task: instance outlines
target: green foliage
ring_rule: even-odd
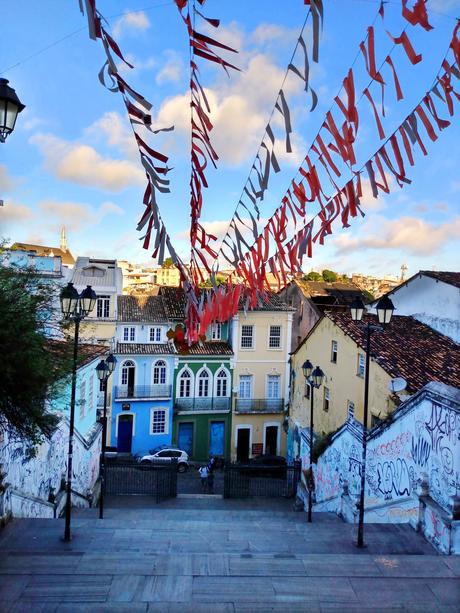
[[[321,281],[323,280],[321,274],[314,271],[312,271],[305,275],[304,274],[303,280],[308,281]]]
[[[171,257],[169,257],[164,259],[162,266],[163,269],[168,269],[173,267],[174,265],[173,261]]]
[[[362,289],[361,291],[364,297],[365,302],[373,302],[375,299],[374,295],[369,291],[368,290],[364,290]]]
[[[322,277],[325,282],[336,282],[338,279],[338,275],[334,272],[330,270],[326,269],[322,271]]]
[[[30,269],[19,269],[12,266],[6,266],[0,261],[0,345],[2,353],[2,375],[0,379],[0,431],[7,430],[13,436],[21,438],[28,444],[34,445],[46,437],[51,436],[58,422],[58,417],[48,410],[59,397],[71,371],[71,344],[67,341],[50,341],[49,332],[54,328],[59,328],[52,311],[57,307],[57,298],[60,288],[53,282]]]
[[[210,288],[212,287],[212,283],[210,279],[207,279],[205,282],[200,284],[199,287],[204,288]],[[215,281],[217,286],[221,285],[221,284],[226,282],[226,278],[217,275]]]

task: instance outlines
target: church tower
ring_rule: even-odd
[[[63,226],[61,230],[61,237],[60,244],[60,248],[63,252],[67,252],[68,248],[67,243],[65,230],[65,226]]]

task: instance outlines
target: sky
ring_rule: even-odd
[[[18,119],[15,131],[0,148],[0,236],[15,241],[58,246],[61,226],[65,225],[69,247],[74,255],[124,259],[152,265],[151,251],[144,251],[136,225],[142,213],[145,178],[120,95],[102,88],[97,75],[105,60],[102,44],[88,38],[86,17],[80,14],[78,0],[15,1],[2,7],[3,32],[0,41],[0,76],[8,79],[26,108]],[[293,152],[285,153],[279,113],[270,116],[308,10],[301,0],[208,0],[200,10],[207,16],[222,20],[216,31],[199,20],[197,28],[240,51],[229,59],[242,69],[227,76],[219,67],[200,61],[200,76],[212,109],[212,142],[219,156],[218,169],[207,168],[208,189],[204,190],[202,221],[207,231],[222,237],[234,211],[269,120],[276,131],[280,173],[273,175],[261,209],[262,220],[268,219],[284,195],[352,64],[358,93],[367,83],[362,57],[356,57],[360,42],[375,19],[379,3],[375,0],[324,0],[324,22],[318,64],[311,64],[311,84],[320,98],[317,108],[310,113],[310,95],[304,92],[301,81],[290,72],[283,87],[291,111]],[[323,246],[315,245],[312,259],[304,258],[303,270],[330,268],[339,272],[399,276],[402,263],[411,275],[421,269],[460,270],[459,244],[460,232],[460,119],[458,114],[434,144],[425,139],[430,155],[416,154],[416,165],[408,173],[413,182],[401,189],[393,182],[391,193],[375,201],[365,183],[362,207],[365,217],[354,219],[347,230],[337,224]],[[149,143],[169,156],[171,193],[159,197],[160,212],[178,253],[188,259],[190,136],[188,45],[185,29],[174,2],[163,0],[98,0],[97,5],[126,58],[136,67],[122,71],[123,77],[151,102],[155,128],[175,126],[174,131],[150,136]],[[460,7],[460,0],[428,0],[432,32],[409,26],[408,34],[424,61],[413,68],[399,49],[393,56],[405,97],[399,104],[392,95],[386,95],[384,128],[391,132],[429,89],[447,49]],[[387,2],[385,24],[375,21],[377,61],[381,61],[392,46],[384,27],[397,36],[404,26],[400,0]],[[363,162],[379,147],[374,123],[365,99],[359,102],[360,120],[359,159]]]

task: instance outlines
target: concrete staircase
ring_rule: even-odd
[[[0,535],[0,611],[92,612],[105,611],[158,611],[171,613],[287,611],[372,610],[458,611],[460,600],[460,558],[438,556],[433,548],[407,525],[367,525],[364,530],[368,548],[359,551],[355,546],[355,527],[342,522],[334,514],[315,514],[313,524],[306,524],[306,514],[292,512],[292,500],[227,500],[202,497],[170,500],[157,505],[149,498],[121,497],[107,501],[106,519],[98,520],[96,509],[75,511],[72,524],[72,543],[64,543],[60,540],[63,530],[63,520],[14,520]]]

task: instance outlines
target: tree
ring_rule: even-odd
[[[5,265],[0,259],[0,345],[2,352],[2,371],[0,379],[0,431],[7,431],[14,437],[18,437],[33,445],[51,436],[59,420],[58,416],[51,411],[54,403],[62,393],[71,373],[71,343],[64,340],[52,340],[49,335],[51,328],[59,327],[55,319],[57,294],[60,288],[54,283],[32,270]]]
[[[174,266],[173,261],[171,257],[167,257],[169,258],[165,258],[162,265],[162,268],[167,269],[167,268],[171,268]]]
[[[312,271],[305,275],[304,275],[303,279],[306,281],[321,281],[323,280],[321,274],[317,272],[313,271]]]
[[[324,281],[327,282],[335,282],[339,279],[336,273],[330,270],[326,269],[322,271],[322,276]]]

